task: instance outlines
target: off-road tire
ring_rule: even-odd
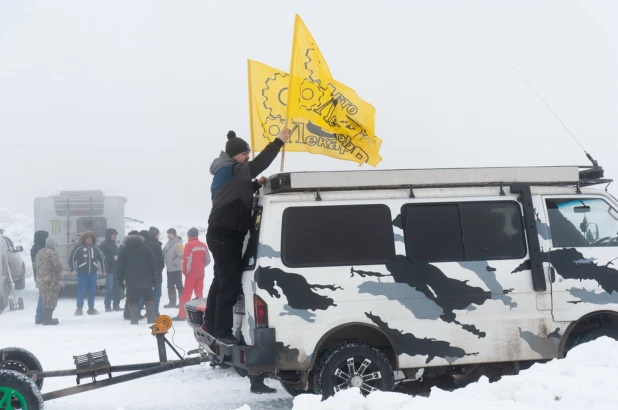
[[[29,371],[34,371],[41,372],[43,369],[41,364],[34,354],[25,349],[17,347],[9,347],[7,348],[0,349],[0,362],[4,356],[4,362],[0,370],[12,370],[22,374],[24,374]],[[44,378],[37,378],[36,385],[39,389],[42,389]]]
[[[0,370],[0,407],[6,408],[9,403],[5,395],[8,391],[12,391],[11,395],[13,399],[10,403],[13,408],[26,408],[29,410],[42,410],[44,405],[41,393],[35,383],[28,377],[18,372],[10,370]],[[22,406],[21,400],[26,406]]]
[[[394,388],[394,375],[392,366],[386,355],[381,351],[375,347],[365,342],[355,341],[340,343],[329,350],[323,355],[315,369],[313,386],[316,394],[321,394],[323,398],[327,398],[335,394],[335,387],[342,384],[344,381],[334,374],[337,368],[347,368],[347,363],[348,358],[353,358],[356,363],[360,364],[365,358],[372,362],[363,374],[368,375],[376,372],[380,372],[380,378],[376,380],[371,380],[370,385],[376,389],[382,391],[392,391]],[[369,393],[361,388],[363,394]]]
[[[579,345],[590,342],[600,337],[606,336],[618,341],[618,328],[604,327],[606,328],[597,328],[577,335],[572,338],[568,347],[566,354],[573,348]]]

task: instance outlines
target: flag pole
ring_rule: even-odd
[[[290,84],[292,81],[293,75],[295,75],[295,71],[292,70],[295,59],[297,38],[297,27],[300,16],[296,13],[295,18],[292,44],[293,43],[291,59],[290,64],[290,73],[289,71],[290,79]],[[285,127],[287,130],[288,123],[288,119],[290,116],[290,98],[288,92],[288,100],[286,106],[286,118]],[[281,160],[281,166],[280,170],[282,173],[284,168],[285,150],[285,143],[284,143]]]
[[[284,168],[285,155],[285,151],[286,143],[284,142],[282,149],[281,161],[280,172],[283,172]],[[284,127],[287,129],[288,120],[286,119]]]
[[[250,128],[251,138],[250,136],[251,144],[251,155],[253,161],[255,154],[254,150],[255,144],[254,138],[253,119],[252,93],[251,70],[251,60],[247,58],[248,81],[249,106],[250,124]]]

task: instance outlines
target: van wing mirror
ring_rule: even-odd
[[[13,248],[13,252],[22,252],[23,250],[23,246],[17,246]]]

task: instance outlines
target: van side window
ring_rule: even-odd
[[[527,253],[520,206],[514,202],[466,202],[451,204],[414,204],[404,205],[402,212],[407,258],[417,262],[444,262],[498,260],[503,259],[523,259]]]
[[[608,203],[604,200],[599,198],[559,198],[546,199],[547,213],[550,227],[550,231],[553,247],[583,247],[618,246],[618,212]]]
[[[285,266],[297,267],[343,266],[385,264],[394,260],[395,248],[392,221],[390,209],[385,204],[367,205],[289,207],[283,212],[282,229],[281,258]]]

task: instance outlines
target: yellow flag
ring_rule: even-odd
[[[288,151],[302,151],[289,146],[297,144],[320,148],[319,153],[312,149],[306,151],[323,154],[340,159],[376,166],[382,159],[379,153],[382,141],[375,134],[375,110],[373,106],[359,97],[354,90],[334,80],[326,63],[315,41],[300,17],[296,14],[292,55],[287,96],[286,118],[288,119],[288,128],[292,129],[292,144],[285,145]]]
[[[289,74],[259,62],[248,60],[249,96],[249,105],[251,129],[251,144],[253,152],[260,152],[278,135],[285,125],[286,109]],[[355,158],[352,149],[343,145],[343,137],[338,137],[316,126],[305,118],[297,118],[287,124],[292,130],[290,142],[286,145],[286,151],[297,152],[306,152],[325,155],[339,159],[350,160],[362,163]],[[381,142],[378,138],[378,149]]]
[[[279,135],[285,124],[285,107],[287,100],[287,94],[289,74],[255,61],[248,60],[249,95],[252,149],[255,152],[260,152],[275,138]],[[290,143],[286,150],[294,151]]]

